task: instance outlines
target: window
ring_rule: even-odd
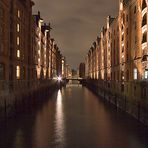
[[[136,13],[136,9],[137,9],[135,5],[134,10],[134,15]]]
[[[122,64],[124,61],[124,55],[122,55]]]
[[[124,35],[122,35],[122,41],[124,41]]]
[[[148,79],[148,71],[144,71],[144,79]]]
[[[136,68],[134,68],[133,73],[134,80],[137,80],[138,76],[138,73]]]
[[[20,26],[21,25],[17,24],[17,32],[20,32]]]
[[[142,10],[147,7],[146,0],[143,0],[142,6]]]
[[[147,23],[147,12],[143,17],[142,23],[142,27],[146,25]]]
[[[20,39],[21,38],[17,37],[17,45],[20,45]]]
[[[122,12],[123,8],[123,4],[124,3],[120,2],[120,9]]]
[[[143,34],[142,43],[148,42],[147,41],[147,32]]]
[[[124,92],[124,84],[121,84],[121,92]]]
[[[16,78],[19,79],[20,79],[20,66],[16,66]]]
[[[124,80],[124,71],[121,71],[121,80]]]
[[[17,50],[17,58],[20,58],[20,50]]]
[[[17,13],[17,17],[20,18],[20,10],[18,10]]]
[[[126,15],[126,20],[128,23],[128,15]]]
[[[0,80],[4,80],[4,76],[5,74],[4,75],[5,71],[4,64],[0,63]]]

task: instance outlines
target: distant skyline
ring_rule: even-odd
[[[92,44],[96,39],[96,38],[99,34],[102,27],[107,25],[106,24],[106,19],[108,15],[115,17],[118,15],[118,10],[119,0],[72,0],[74,1],[66,0],[32,0],[35,2],[35,6],[33,8],[33,13],[37,13],[38,9],[41,13],[41,16],[44,20],[44,22],[48,23],[50,22],[53,29],[51,32],[52,37],[54,38],[58,46],[62,53],[66,58],[67,59],[67,63],[73,68],[77,68],[78,67],[80,62],[84,62],[86,55]]]

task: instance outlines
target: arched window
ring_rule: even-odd
[[[143,17],[142,23],[142,27],[146,25],[147,23],[147,15],[146,13]]]
[[[142,5],[142,10],[147,7],[146,1],[144,0],[143,0]]]
[[[142,44],[146,42],[147,42],[147,32],[143,34],[142,43]]]

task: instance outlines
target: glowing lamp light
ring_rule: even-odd
[[[62,81],[62,77],[58,76],[60,77],[57,77],[58,82],[59,81]]]

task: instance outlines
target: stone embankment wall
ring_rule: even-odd
[[[63,82],[62,84],[54,80],[41,80],[39,81],[35,81],[29,82],[23,81],[19,81],[11,83],[1,82],[0,85],[0,120],[11,117],[16,116],[21,113],[30,108],[32,108],[36,106],[39,102],[46,101],[44,100],[50,96],[54,91],[63,85],[65,84]]]
[[[98,82],[94,80],[85,80],[81,83],[88,88],[97,95],[103,99],[103,100],[108,102],[112,104],[116,107],[117,111],[120,110],[124,111],[131,115],[138,120],[146,125],[148,125],[148,107],[144,104],[140,103],[142,102],[137,102],[132,99],[127,98],[127,97],[120,94],[114,93],[103,88],[103,86],[100,86]]]

